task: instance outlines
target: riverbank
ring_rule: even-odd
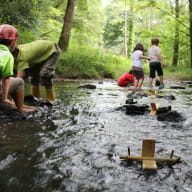
[[[56,77],[55,75],[54,81],[58,81],[56,82],[63,81],[75,81],[73,82],[78,81],[76,82],[81,81],[87,82],[100,81],[107,81],[111,82],[115,81],[113,82],[117,81],[117,79],[111,78],[96,78],[92,79],[78,78],[65,78],[65,77],[61,75],[57,75]],[[177,76],[171,75],[173,76],[165,76],[164,79],[165,83],[168,82],[168,83],[172,82],[179,83],[183,81],[183,80],[176,77]],[[145,77],[145,78],[144,82],[147,83],[148,81],[148,77]],[[186,80],[189,81],[191,80]],[[156,79],[158,79],[157,77]]]

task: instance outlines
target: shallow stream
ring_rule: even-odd
[[[141,115],[127,115],[123,109],[122,111],[119,107],[125,104],[128,92],[117,86],[115,81],[90,81],[89,84],[97,85],[95,89],[78,89],[80,85],[88,84],[87,82],[67,82],[55,82],[55,90],[57,94],[57,103],[52,107],[39,107],[38,113],[30,114],[27,120],[15,121],[5,121],[1,120],[0,125],[0,192],[130,192],[192,192],[192,186],[192,89],[186,84],[181,84],[187,89],[170,89],[170,85],[179,85],[175,83],[167,82],[166,88],[156,93],[163,95],[170,94],[175,96],[176,100],[168,100],[160,98],[143,97],[135,99],[140,103],[148,104],[155,101],[163,105],[171,105],[172,109],[182,115],[185,120],[178,122],[158,121],[156,116],[152,116],[148,113]],[[155,156],[166,158],[170,156],[171,151],[174,150],[175,157],[180,157],[184,161],[171,167],[165,164],[159,164],[157,171],[144,171],[140,162],[134,162],[129,166],[126,161],[119,160],[119,155],[127,155],[127,147],[129,146],[131,151],[131,155],[141,155],[142,139],[155,139],[156,143]],[[143,92],[148,92],[147,87]]]

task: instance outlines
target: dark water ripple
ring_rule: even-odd
[[[185,90],[172,90],[168,88],[158,92],[163,95],[171,93],[176,97],[176,100],[170,101],[156,98],[144,97],[138,99],[138,102],[148,104],[152,101],[158,102],[161,105],[171,105],[173,109],[183,116],[187,120],[180,122],[176,122],[158,121],[156,116],[151,116],[147,113],[143,115],[132,116],[128,115],[122,110],[117,110],[117,108],[125,103],[127,93],[120,91],[115,82],[105,81],[103,83],[93,82],[98,88],[94,90],[78,89],[77,86],[87,83],[79,82],[56,82],[57,104],[50,108],[40,108],[38,114],[32,115],[27,121],[17,122],[1,122],[0,127],[0,192],[12,192],[16,191],[25,192],[107,192],[125,192],[129,191],[136,192],[176,192],[191,192],[192,180],[192,158],[191,154],[192,136],[192,122],[191,117],[192,107],[191,103],[192,99],[192,89],[187,87]],[[132,155],[140,155],[141,151],[141,145],[142,139],[156,139],[156,156],[163,157],[169,157],[171,151],[174,150],[176,156],[180,156],[185,162],[171,166],[163,164],[159,164],[159,168],[155,171],[143,171],[140,163],[134,162],[129,165],[125,162],[119,160],[119,155],[126,155],[128,146],[130,147]]]

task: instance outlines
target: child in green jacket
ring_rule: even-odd
[[[25,78],[28,74],[31,78],[30,80],[31,84],[31,94],[36,97],[40,99],[41,98],[41,94],[40,87],[43,86],[45,87],[47,101],[52,102],[50,103],[54,102],[54,95],[52,79],[53,79],[55,72],[55,71],[60,54],[60,49],[58,45],[50,41],[46,40],[37,40],[30,43],[23,44],[19,45],[18,46],[14,51],[13,54],[15,58],[15,66],[17,73],[17,77]]]
[[[0,93],[2,101],[11,105],[15,107],[16,106],[19,111],[24,112],[32,112],[36,110],[36,108],[30,106],[24,105],[24,81],[20,78],[16,78],[12,77],[13,73],[14,59],[10,51],[14,49],[16,45],[16,42],[18,38],[18,34],[16,29],[12,26],[7,24],[2,24],[4,25],[0,25],[0,86]],[[9,94],[13,99],[13,100],[8,99]]]

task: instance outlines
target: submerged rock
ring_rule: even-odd
[[[36,106],[52,106],[53,104],[48,101],[44,100],[41,100],[31,95],[26,95],[24,98],[25,105],[26,104]]]
[[[129,98],[124,102],[127,104],[136,104],[137,102],[136,100],[135,102],[133,98]]]
[[[171,106],[167,106],[165,107],[159,107],[157,110],[157,114],[161,114],[166,113],[170,111],[171,111]]]
[[[127,104],[123,106],[126,108],[126,114],[129,115],[141,115],[145,113],[147,111],[149,111],[149,106],[144,104]]]
[[[181,81],[182,84],[192,84],[192,81]]]
[[[171,111],[167,113],[159,114],[157,116],[157,120],[160,121],[176,122],[180,122],[185,120],[185,118],[180,114],[176,111]]]
[[[10,104],[2,102],[0,102],[0,119],[7,120],[25,120],[26,118],[26,117],[23,113],[19,111],[15,108],[10,105]]]
[[[85,84],[87,85],[82,85],[77,88],[84,89],[96,89],[96,85],[90,84]]]
[[[171,94],[166,94],[168,95],[157,95],[154,97],[158,98],[162,98],[168,100],[176,100],[175,96]]]
[[[170,89],[185,89],[185,87],[179,86],[170,86]]]
[[[126,98],[137,98],[148,97],[148,94],[143,92],[135,91],[134,91],[126,96],[128,97]]]
[[[168,100],[176,100],[175,96],[171,94],[163,96],[163,98],[167,99]]]

